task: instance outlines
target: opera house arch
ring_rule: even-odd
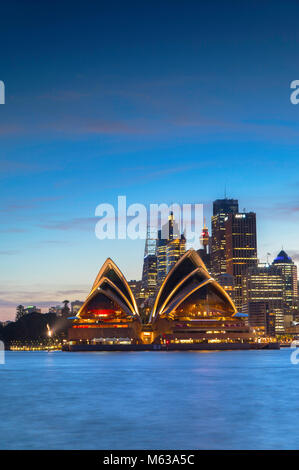
[[[109,257],[107,259],[101,268],[93,284],[91,292],[97,287],[98,287],[102,279],[105,277],[111,281],[117,288],[121,290],[123,295],[127,297],[132,305],[135,313],[138,314],[138,308],[133,294],[129,285],[126,280],[126,279],[120,270],[114,262]]]
[[[209,308],[209,302],[214,299],[214,305],[216,296],[219,300],[219,311],[224,311],[228,313],[235,314],[236,310],[232,300],[226,292],[209,274],[203,262],[198,254],[195,250],[191,249],[184,254],[170,271],[161,286],[157,295],[151,316],[151,322],[162,315],[169,315],[188,297],[194,292],[200,289],[204,289],[196,295],[202,297],[203,291],[206,295],[206,308]]]
[[[168,274],[160,288],[156,298],[150,320],[152,325],[156,342],[160,342],[166,339],[169,342],[193,342],[242,341],[249,338],[249,329],[245,324],[243,319],[238,318],[236,308],[231,298],[223,288],[211,277],[197,252],[191,249],[184,254]]]
[[[113,343],[121,341],[123,343],[140,342],[141,321],[136,302],[133,294],[124,276],[114,262],[109,257],[103,265],[97,276],[90,292],[75,318],[72,326],[69,330],[69,341],[84,341],[98,343]]]

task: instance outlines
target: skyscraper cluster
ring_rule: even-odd
[[[271,264],[263,264],[259,263],[257,252],[257,241],[256,212],[239,211],[238,199],[216,199],[213,203],[213,213],[211,221],[211,237],[205,222],[200,239],[202,247],[198,252],[211,275],[231,296],[239,312],[247,314],[250,325],[267,335],[284,334],[293,321],[299,319],[298,300],[297,268],[295,264],[285,251],[281,251]],[[172,212],[166,226],[158,231],[158,235],[154,237],[149,227],[145,248],[142,278],[138,291],[137,297],[150,307],[156,291],[163,282],[167,274],[186,250],[186,241],[184,235],[180,233]],[[163,237],[163,231],[167,227],[168,237]]]
[[[157,288],[161,286],[168,273],[178,260],[186,251],[186,241],[184,234],[180,233],[180,229],[175,220],[173,213],[171,212],[168,218],[167,224],[158,231],[157,238],[154,238],[154,235],[149,226],[147,236],[145,247],[141,287],[141,288],[137,296],[150,306],[155,295]]]
[[[238,201],[234,199],[225,199],[213,201],[211,253],[211,265],[210,272],[227,291],[232,297],[238,310],[248,315],[249,321],[252,327],[260,328],[267,334],[284,334],[298,314],[297,266],[285,252],[281,251],[271,264],[260,264],[257,255],[257,239],[256,216],[254,212],[239,211]]]

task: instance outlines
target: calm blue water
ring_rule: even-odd
[[[39,352],[6,352],[6,364],[0,367],[0,449],[218,449],[299,449],[299,367],[290,363],[290,349],[284,349],[279,351],[171,352],[105,352],[95,353]]]

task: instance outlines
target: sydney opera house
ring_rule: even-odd
[[[122,273],[112,260],[108,258],[100,270],[89,294],[73,322],[68,334],[69,345],[135,345],[138,349],[138,345],[167,346],[167,348],[192,347],[222,343],[230,345],[254,342],[254,334],[241,316],[237,312],[232,299],[222,287],[211,277],[197,252],[193,250],[188,250],[169,272],[157,293],[150,317],[146,323],[142,322],[136,301],[128,283]]]

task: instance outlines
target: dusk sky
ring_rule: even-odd
[[[290,103],[290,82],[299,78],[299,56],[298,1],[210,1],[76,2],[2,1],[0,23],[0,78],[6,85],[6,104],[0,105],[1,235],[0,259],[1,263],[0,320],[13,319],[17,304],[46,307],[67,300],[84,300],[99,269],[108,256],[112,257],[128,279],[141,279],[144,241],[98,240],[95,235],[95,207],[101,203],[117,204],[117,195],[126,195],[128,203],[202,203],[209,226],[213,200],[224,196],[225,186],[227,196],[239,199],[240,208],[257,212],[258,240],[258,256],[263,263],[268,252],[270,262],[282,248],[299,263],[298,223],[299,219],[299,107]]]

